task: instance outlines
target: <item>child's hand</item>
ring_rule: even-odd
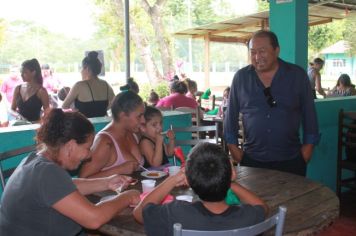
[[[167,139],[173,140],[175,138],[175,134],[173,130],[168,130],[166,136],[169,138]]]
[[[177,187],[185,185],[187,185],[187,182],[185,173],[185,169],[184,168],[182,169],[175,175],[171,177],[174,178],[175,182],[175,186]]]
[[[157,146],[157,144],[160,145],[163,143],[164,137],[162,135],[158,134],[157,134],[155,138],[155,142]]]

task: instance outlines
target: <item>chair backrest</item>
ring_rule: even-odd
[[[182,229],[182,225],[176,222],[173,227],[174,236],[207,236],[211,235],[218,236],[230,236],[234,235],[247,236],[254,236],[262,233],[270,229],[275,226],[276,226],[275,232],[275,236],[282,236],[284,224],[287,208],[280,205],[278,213],[269,218],[262,222],[252,226],[237,229],[220,231],[204,231],[188,230]]]
[[[173,127],[173,131],[176,133],[190,133],[192,134],[191,136],[190,134],[188,139],[180,140],[176,140],[175,143],[177,145],[188,145],[193,146],[199,143],[200,142],[208,142],[217,144],[218,142],[218,124],[216,123],[215,125],[207,126],[200,126],[180,127]],[[210,138],[202,139],[198,138],[200,137],[199,133],[204,131],[204,133],[208,132],[210,131],[214,132],[214,138]],[[193,139],[193,135],[193,134],[198,134],[194,136],[197,138]]]
[[[24,154],[32,152],[36,150],[36,145],[35,144],[31,145],[15,149],[0,153],[0,176],[2,188],[4,189],[6,183],[5,179],[9,178],[16,168],[17,167],[11,168],[9,168],[5,170],[2,165],[2,162],[8,159]]]
[[[187,112],[192,114],[192,121],[193,125],[200,126],[201,124],[202,117],[201,116],[201,112],[199,106],[195,107],[197,108],[185,107],[178,107],[174,109],[177,111]]]
[[[155,107],[161,111],[169,111],[173,110],[173,106],[169,107]]]
[[[343,157],[344,152],[345,153],[346,159],[350,161],[355,161],[356,163],[356,111],[344,111],[342,108],[339,113],[338,134],[338,160],[342,161]]]

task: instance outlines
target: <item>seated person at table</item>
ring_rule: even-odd
[[[188,93],[187,91],[186,96],[194,99],[195,100],[196,100],[196,96],[195,95],[197,91],[197,85],[196,81],[192,80],[188,78],[183,81],[186,83],[188,89]]]
[[[110,106],[114,96],[113,88],[104,80],[98,78],[98,75],[101,73],[102,65],[98,57],[98,53],[92,50],[82,61],[82,68],[81,72],[82,80],[78,82],[71,88],[62,105],[62,108],[69,109],[73,103],[76,109],[89,118],[107,116],[107,111]]]
[[[267,211],[267,207],[263,201],[254,194],[235,182],[231,182],[232,176],[232,166],[228,157],[218,145],[209,143],[200,143],[193,148],[188,156],[188,160],[186,164],[185,171],[181,171],[177,174],[169,177],[144,198],[134,210],[133,214],[136,220],[141,223],[144,223],[145,231],[148,236],[172,235],[173,227],[174,223],[181,223],[184,229],[212,231],[233,229],[237,228],[250,226],[263,221]],[[165,205],[159,205],[162,200],[174,187],[182,185],[187,181],[189,185],[201,200],[196,202],[191,203],[177,200]],[[244,204],[228,206],[224,200],[230,187]]]
[[[168,156],[172,156],[174,153],[175,142],[174,139],[174,134],[173,130],[168,130],[166,134],[169,141],[167,146],[164,142],[164,136],[160,133],[162,133],[162,120],[163,118],[161,112],[156,108],[149,106],[147,106],[144,113],[145,123],[141,126],[142,136],[139,144],[141,153],[145,158],[145,167],[155,167],[169,163]]]
[[[227,104],[230,91],[230,87],[228,87],[224,90],[223,95],[223,100],[220,106],[219,105],[218,115],[219,117],[223,117],[225,111],[227,107]]]
[[[171,94],[159,100],[156,106],[157,107],[165,107],[169,108],[173,107],[173,109],[177,108],[178,107],[189,107],[195,109],[198,105],[196,101],[192,98],[186,96],[187,90],[188,92],[187,85],[182,81],[173,81],[170,87],[170,90]]]
[[[147,103],[151,106],[156,106],[157,102],[158,104],[159,99],[159,95],[152,89],[149,96]]]
[[[43,108],[44,111],[49,108],[49,97],[46,89],[42,86],[43,82],[40,65],[37,59],[31,59],[23,62],[21,70],[21,75],[25,83],[19,85],[15,88],[11,108],[12,110],[17,112],[23,117],[27,120],[31,122],[39,122],[41,115],[41,109]]]
[[[341,74],[339,78],[338,79],[336,86],[327,94],[328,97],[347,96],[352,96],[356,95],[355,85],[352,84],[349,75],[345,74]]]
[[[139,132],[140,125],[144,123],[144,104],[141,98],[135,93],[131,91],[118,93],[113,102],[111,108],[113,120],[96,135],[92,148],[91,160],[83,164],[83,165],[80,171],[80,177],[99,177],[110,176],[114,174],[130,174],[138,168],[138,166],[144,164],[144,160],[139,149],[138,140],[134,133]]]
[[[37,141],[41,144],[37,152],[33,152],[23,160],[9,179],[2,195],[0,210],[0,235],[5,236],[10,235],[19,236],[38,235],[65,236],[85,235],[82,228],[96,229],[108,221],[119,212],[130,205],[139,203],[139,192],[132,190],[126,191],[112,199],[95,205],[88,201],[85,195],[110,189],[113,190],[123,185],[127,185],[130,180],[129,177],[114,175],[106,178],[96,179],[72,179],[66,170],[74,170],[86,159],[90,156],[90,149],[94,136],[94,127],[80,112],[64,112],[59,109],[53,109],[47,115],[37,133]]]

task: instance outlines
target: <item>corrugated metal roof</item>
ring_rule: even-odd
[[[209,24],[183,30],[174,33],[175,37],[192,38],[202,38],[209,36],[210,41],[223,42],[237,42],[246,43],[255,31],[262,29],[269,29],[269,11],[264,11],[258,13]],[[328,23],[336,19],[342,19],[355,13],[346,9],[342,9],[331,6],[327,6],[326,2],[332,2],[330,1],[323,1],[323,3],[313,4],[309,4],[309,26]]]

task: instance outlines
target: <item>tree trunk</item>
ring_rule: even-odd
[[[176,72],[173,64],[171,47],[171,43],[169,39],[166,35],[165,28],[162,21],[162,10],[167,1],[168,0],[157,0],[153,6],[150,6],[147,0],[141,0],[141,4],[146,13],[148,14],[151,20],[151,23],[154,29],[156,39],[157,39],[158,46],[161,56],[163,70],[163,74],[167,79],[172,73]]]
[[[143,31],[140,31],[137,27],[132,17],[130,17],[130,36],[133,40],[135,44],[137,49],[140,53],[141,59],[145,67],[145,70],[151,84],[155,84],[163,80],[163,78],[157,67],[156,63],[154,61],[151,53],[151,49],[146,36]],[[122,0],[114,0],[115,2],[116,8],[116,12],[117,16],[121,19],[124,19],[124,10]]]

